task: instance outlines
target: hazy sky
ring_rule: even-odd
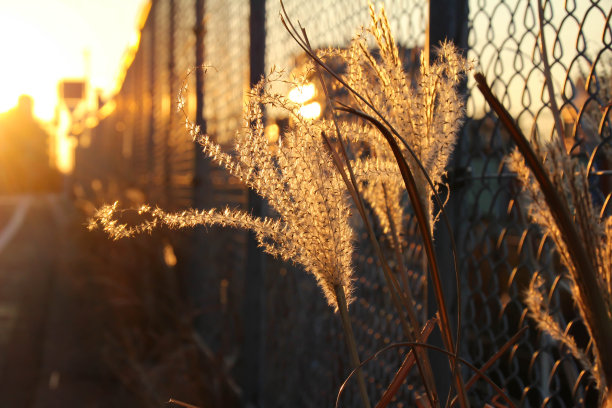
[[[65,77],[82,78],[85,73],[85,50],[89,53],[91,81],[94,88],[112,89],[124,50],[137,38],[137,19],[146,0],[0,0],[0,98],[0,113],[15,105],[20,94],[29,94],[35,99],[35,114],[44,120],[52,119],[56,102],[58,80]]]

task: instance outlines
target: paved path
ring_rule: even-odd
[[[89,293],[84,275],[88,273],[86,263],[79,259],[79,247],[69,232],[72,224],[70,207],[57,196],[49,195],[0,197],[0,407],[37,408],[66,407],[138,407],[135,402],[107,369],[101,356],[103,335],[96,321],[96,307]]]

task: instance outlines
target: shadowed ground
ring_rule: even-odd
[[[89,286],[87,260],[83,259],[70,229],[75,228],[73,208],[54,195],[0,197],[0,261],[0,407],[105,407],[138,406],[127,390],[121,385],[107,368],[102,355],[104,336],[98,317],[100,313]]]

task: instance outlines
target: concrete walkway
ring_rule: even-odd
[[[86,276],[88,267],[79,257],[78,244],[69,232],[73,222],[71,208],[57,196],[49,195],[0,197],[0,407],[48,408],[53,407],[135,407],[140,406],[105,366],[102,355],[103,334],[96,321],[97,311],[93,296],[89,296]]]

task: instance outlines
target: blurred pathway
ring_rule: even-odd
[[[86,276],[88,272],[87,263],[80,259],[78,244],[70,232],[74,222],[71,207],[55,195],[25,195],[0,198],[0,407],[27,407],[40,408],[63,407],[132,407],[137,405],[107,369],[101,356],[103,333],[96,321],[96,305],[89,294]]]
[[[27,195],[25,196],[14,196],[2,197],[0,200],[0,204],[6,212],[6,214],[11,213],[8,223],[4,226],[0,232],[0,252],[1,254],[9,242],[10,243],[16,233],[18,232],[22,225],[28,210],[32,202],[32,196]],[[13,211],[9,210],[11,206],[15,207]]]

